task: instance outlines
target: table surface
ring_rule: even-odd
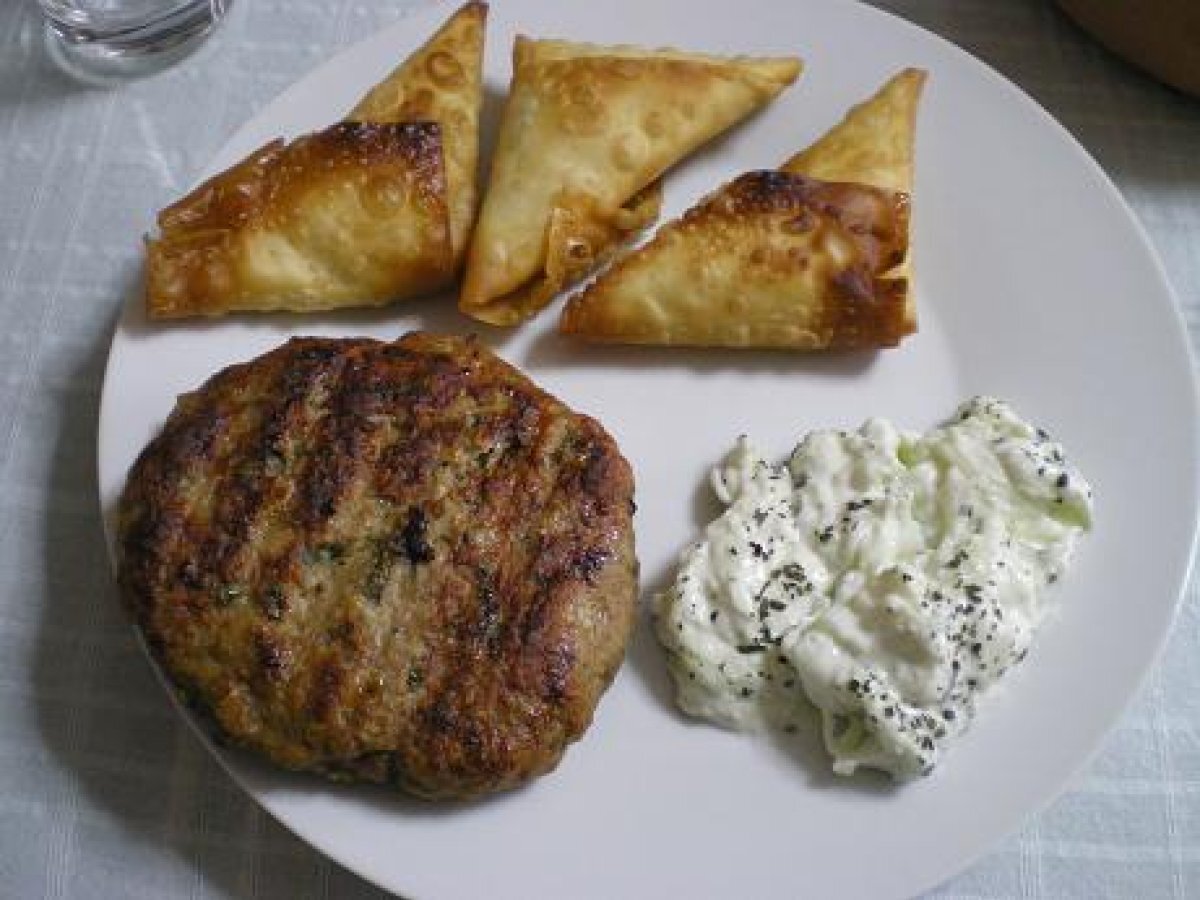
[[[88,88],[59,73],[47,57],[35,3],[9,0],[0,8],[0,638],[0,895],[23,898],[379,898],[385,895],[290,835],[240,791],[178,718],[138,649],[109,582],[96,500],[95,431],[103,366],[116,311],[139,277],[140,247],[128,237],[146,232],[153,212],[184,191],[228,136],[280,91],[341,49],[422,6],[421,0],[242,0],[216,35],[195,55],[163,73],[111,89]],[[1200,611],[1194,586],[1188,593],[1167,651],[1103,748],[1066,793],[978,863],[930,895],[939,898],[1200,897]],[[1098,48],[1050,5],[1038,0],[890,0],[878,4],[957,43],[1017,83],[1069,129],[1109,173],[1144,223],[1179,296],[1193,347],[1200,336],[1200,103],[1156,83]]]

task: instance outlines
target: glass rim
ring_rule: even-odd
[[[173,31],[178,28],[191,29],[202,23],[216,21],[226,12],[233,0],[179,0],[159,10],[144,9],[140,12],[112,10],[99,10],[92,12],[80,9],[77,4],[56,0],[37,0],[49,28],[70,43],[111,42],[136,42],[147,32]]]

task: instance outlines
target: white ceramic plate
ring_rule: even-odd
[[[702,484],[707,468],[742,431],[783,455],[802,431],[884,415],[912,428],[927,428],[976,392],[1001,396],[1063,440],[1096,489],[1097,526],[1059,594],[1064,608],[1029,659],[935,776],[896,790],[876,778],[834,779],[814,739],[792,749],[686,722],[672,711],[666,672],[645,626],[586,738],[570,750],[558,772],[514,794],[466,808],[427,807],[376,790],[348,789],[275,773],[238,755],[220,754],[233,775],[279,820],[334,858],[379,884],[414,897],[884,896],[911,895],[953,874],[1058,791],[1118,717],[1164,642],[1188,568],[1197,518],[1196,407],[1190,358],[1170,290],[1137,222],[1105,176],[1069,135],[1017,89],[959,49],[895,18],[846,2],[615,0],[601,4],[506,0],[492,9],[487,66],[491,123],[507,81],[514,32],[738,53],[799,53],[808,63],[805,77],[762,114],[677,169],[667,178],[665,215],[673,215],[729,175],[776,164],[818,135],[898,68],[918,64],[931,72],[919,122],[915,233],[921,331],[899,349],[874,356],[586,349],[555,337],[556,309],[517,331],[485,335],[498,351],[576,408],[598,416],[620,441],[638,477],[637,537],[647,593],[664,582],[679,551],[711,512]],[[128,466],[168,413],[175,397],[227,363],[252,357],[295,333],[394,335],[414,327],[463,332],[475,327],[441,298],[370,314],[300,319],[269,317],[152,328],[133,302],[114,337],[104,393],[99,442],[102,500],[110,513]],[[452,8],[443,5],[412,17],[342,54],[288,91],[233,137],[209,168],[215,172],[275,135],[294,135],[335,120],[365,89],[426,38]]]

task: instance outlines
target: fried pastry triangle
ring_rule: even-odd
[[[924,74],[907,69],[810,148],[789,161],[782,171],[752,172],[729,183],[674,222],[664,226],[646,246],[621,259],[565,307],[559,329],[593,341],[672,345],[814,349],[888,347],[916,329],[907,270],[912,154],[916,104]]]
[[[469,2],[459,9],[434,36],[365,96],[346,117],[352,120],[382,123],[432,121],[440,124],[447,187],[451,237],[456,261],[461,264],[476,209],[479,142],[479,121],[483,95],[482,68],[487,5],[481,2]]]
[[[152,319],[219,315],[235,311],[307,311],[382,304],[442,287],[453,273],[439,128],[435,123],[377,124],[346,122],[289,143],[277,139],[227,171],[211,179],[158,216],[162,237],[148,241],[147,302]]]
[[[789,173],[762,170],[741,176],[677,220],[662,227],[648,245],[620,260],[564,308],[560,331],[600,342],[669,345],[810,349],[894,345],[908,331],[904,314],[905,283],[881,276],[902,258],[907,230],[907,200],[903,194],[860,185],[822,182]]]
[[[657,216],[659,197],[655,179],[680,159],[771,100],[798,76],[801,62],[792,58],[727,58],[673,51],[517,38],[514,50],[514,73],[501,124],[491,176],[469,252],[460,308],[473,317],[492,324],[512,325],[532,315],[560,291],[593,270],[629,234],[644,227]]]
[[[289,143],[277,139],[204,184],[158,215],[160,237],[147,239],[147,309],[152,318],[220,315],[235,311],[289,310],[302,312],[356,306],[374,306],[447,287],[460,266],[475,208],[483,33],[486,5],[468,2],[429,41],[360,101],[345,122]]]

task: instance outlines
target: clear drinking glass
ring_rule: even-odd
[[[174,59],[190,51],[221,19],[232,4],[232,0],[38,0],[45,18],[50,48],[58,58],[72,66],[91,70],[109,64],[116,68],[135,69],[140,66],[153,67],[156,59]]]

